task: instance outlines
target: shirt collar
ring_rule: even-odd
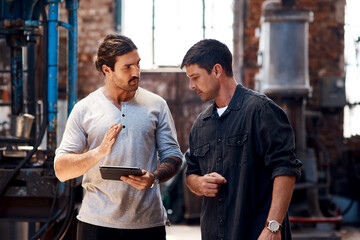
[[[233,96],[228,106],[228,109],[231,110],[238,110],[242,107],[243,101],[243,97],[245,93],[246,88],[241,84],[239,83],[237,86]],[[205,111],[202,117],[203,120],[212,116],[212,115],[216,109],[216,105],[214,101],[213,104],[205,110]]]

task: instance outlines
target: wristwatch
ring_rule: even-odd
[[[159,178],[158,175],[153,172],[152,173],[154,176],[154,181],[150,187],[150,188],[154,188],[159,182]]]
[[[282,226],[278,221],[274,220],[269,220],[271,221],[267,221],[265,227],[266,227],[272,232],[276,232],[282,229]]]

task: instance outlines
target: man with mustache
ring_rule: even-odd
[[[85,191],[78,217],[77,239],[91,240],[104,239],[148,239],[165,240],[165,225],[167,221],[167,215],[161,199],[160,188],[158,184],[168,180],[178,172],[182,163],[182,154],[178,145],[175,127],[170,111],[164,99],[138,86],[140,74],[140,58],[136,46],[129,38],[119,35],[107,35],[99,47],[95,64],[98,71],[102,72],[106,79],[105,85],[77,103],[69,116],[61,143],[56,152],[54,166],[56,175],[61,182],[78,177],[83,176],[82,185]],[[140,167],[142,171],[142,176],[129,175],[121,177],[122,181],[106,180],[102,179],[99,169],[100,165]]]
[[[204,196],[201,212],[201,232],[203,240],[287,240],[291,239],[290,227],[287,212],[296,178],[300,177],[300,168],[302,164],[296,157],[294,153],[294,134],[289,122],[283,110],[266,96],[246,88],[236,82],[233,76],[232,63],[232,55],[226,45],[216,40],[210,39],[205,39],[192,46],[185,55],[180,68],[186,67],[186,73],[190,80],[189,87],[200,95],[202,101],[214,100],[213,104],[200,114],[195,121],[191,130],[189,140],[190,149],[185,155],[187,162],[186,181],[191,191],[200,196]]]

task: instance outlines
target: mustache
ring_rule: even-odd
[[[139,77],[134,77],[130,79],[129,82],[136,80],[140,81],[138,80],[140,80]]]

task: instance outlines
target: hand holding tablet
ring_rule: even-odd
[[[142,176],[143,174],[141,169],[137,167],[133,167],[117,166],[103,166],[103,165],[98,168],[100,168],[100,172],[103,179],[112,180],[117,180],[121,181],[120,177],[123,176],[134,175],[138,176]]]

